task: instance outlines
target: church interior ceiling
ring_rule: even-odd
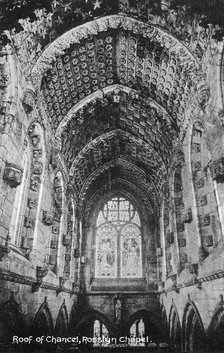
[[[82,26],[78,33],[75,28],[49,45],[37,61],[32,72],[33,78],[39,86],[51,129],[60,141],[60,151],[77,197],[89,193],[94,194],[100,185],[108,184],[108,171],[114,163],[111,173],[113,181],[117,178],[131,182],[142,190],[156,208],[173,161],[173,157],[177,152],[185,130],[188,112],[194,107],[197,85],[201,81],[202,73],[199,58],[186,47],[182,42],[159,27],[118,15],[102,19],[97,19]],[[116,162],[119,158],[123,163]]]

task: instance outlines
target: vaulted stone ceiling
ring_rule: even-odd
[[[111,181],[118,179],[133,185],[144,194],[156,211],[158,207],[158,201],[174,155],[184,134],[187,115],[195,101],[195,87],[200,82],[202,74],[197,59],[184,44],[157,26],[143,23],[125,16],[117,15],[101,18],[71,30],[49,45],[37,62],[32,72],[33,80],[40,89],[53,133],[61,139],[61,152],[77,197],[83,202],[85,197],[89,198],[102,186],[108,184],[108,171],[112,177]]]

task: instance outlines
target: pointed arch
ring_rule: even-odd
[[[72,334],[80,335],[83,336],[92,337],[93,333],[94,323],[95,320],[97,320],[103,324],[107,328],[109,335],[109,337],[115,337],[115,330],[114,326],[106,316],[100,312],[95,310],[89,310],[87,311],[82,313],[82,317],[79,321],[74,327]]]
[[[224,346],[224,334],[223,336],[224,328],[224,305],[223,298],[221,298],[221,300],[215,309],[209,326],[207,334],[208,334],[208,338],[211,344],[211,351],[214,352],[218,351],[222,351]]]
[[[45,336],[50,335],[53,331],[53,321],[51,313],[46,300],[45,301],[40,307],[34,319],[33,324],[33,334],[35,337],[44,335]]]
[[[170,339],[173,344],[175,347],[177,352],[181,351],[181,326],[178,312],[176,307],[174,303],[172,303],[172,304],[169,315],[169,333]]]
[[[124,325],[124,333],[123,331],[124,336],[130,336],[130,330],[133,324],[141,319],[144,323],[145,328],[145,332],[144,335],[147,336],[149,341],[156,342],[160,339],[158,338],[163,336],[163,332],[161,332],[161,321],[159,315],[158,317],[153,313],[146,310],[140,310],[131,315],[131,316],[128,320]]]
[[[56,322],[55,326],[55,330],[54,331],[56,336],[62,337],[66,337],[68,332],[68,315],[67,308],[65,304],[65,302],[64,301],[59,311]]]
[[[202,320],[197,308],[195,304],[189,300],[185,307],[182,324],[182,344],[183,352],[204,352],[206,349],[206,336]]]
[[[16,302],[13,294],[12,294],[9,300],[1,305],[0,308],[1,315],[0,316],[0,333],[1,331],[0,340],[0,350],[5,351],[6,348],[9,344],[11,347],[12,340],[12,336],[14,335],[21,336],[25,336],[25,334],[27,330],[27,325],[23,314],[18,303]]]

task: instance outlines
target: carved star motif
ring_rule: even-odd
[[[98,7],[99,9],[102,3],[102,1],[96,0],[94,4],[94,9],[95,11]]]
[[[67,12],[69,10],[71,10],[71,3],[69,3],[64,5],[63,4],[64,11]]]

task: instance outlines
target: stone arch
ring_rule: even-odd
[[[211,351],[217,352],[222,350],[224,345],[224,338],[223,334],[224,330],[224,304],[223,299],[222,297],[220,302],[217,306],[213,314],[207,333],[209,341],[211,345]]]
[[[51,313],[46,300],[45,301],[40,307],[34,319],[32,327],[33,335],[37,337],[38,336],[42,336],[42,335],[46,336],[52,334],[53,330],[53,321]]]
[[[62,337],[66,337],[68,332],[68,315],[67,308],[64,301],[61,307],[58,314],[56,322],[54,331],[56,336]]]
[[[206,349],[206,336],[202,320],[196,306],[193,302],[189,301],[188,302],[185,308],[183,317],[182,326],[182,346],[183,352],[196,353],[200,352],[204,352]]]
[[[169,334],[171,342],[175,347],[177,352],[180,352],[181,350],[181,326],[179,317],[177,309],[174,303],[173,303],[170,310],[169,317]]]
[[[12,341],[12,336],[16,335],[17,336],[24,336],[27,331],[27,325],[23,314],[18,303],[16,302],[13,294],[12,294],[9,300],[1,305],[0,308],[1,315],[0,318],[0,330],[2,334],[1,333],[0,340],[0,349],[3,348],[2,352],[3,351],[7,351],[7,347],[11,347]]]
[[[80,320],[79,321],[74,327],[72,334],[77,335],[83,336],[92,337],[93,331],[93,324],[95,320],[98,320],[103,323],[106,327],[109,333],[109,336],[114,337],[115,337],[115,330],[114,326],[111,322],[105,315],[98,311],[91,309],[83,312]]]
[[[169,327],[169,322],[168,322],[166,310],[164,305],[162,303],[161,310],[161,318],[163,330],[166,336],[167,336]]]
[[[157,342],[160,340],[158,339],[164,335],[161,331],[161,325],[160,318],[158,317],[153,313],[146,310],[140,310],[132,314],[129,318],[124,324],[123,328],[123,332],[122,332],[124,336],[130,336],[130,329],[132,325],[136,320],[143,319],[145,326],[145,336],[149,337],[148,338],[148,341]]]

